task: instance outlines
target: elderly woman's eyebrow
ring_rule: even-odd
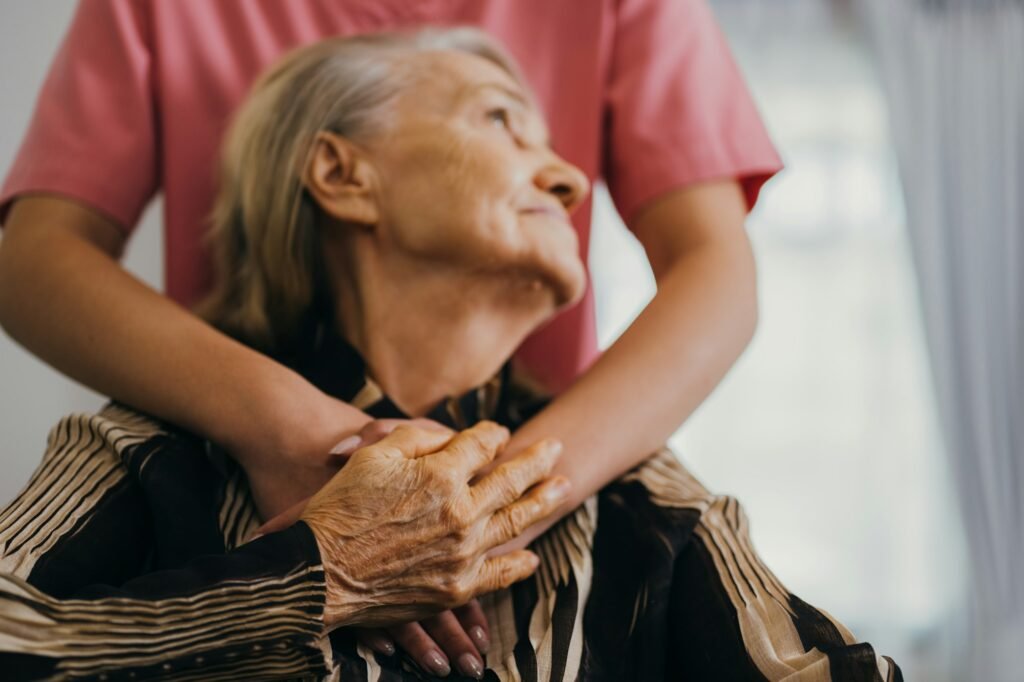
[[[477,83],[470,87],[467,94],[475,94],[481,90],[492,89],[498,90],[524,107],[528,109],[531,107],[531,103],[524,94],[498,81],[487,81],[489,82]]]
[[[463,94],[465,98],[469,98],[479,93],[483,90],[497,90],[517,103],[526,111],[533,111],[537,105],[521,92],[514,89],[505,84],[498,81],[488,81],[468,86]],[[549,132],[546,126],[542,124],[541,128],[543,132],[539,141],[541,145],[550,148],[552,146]]]

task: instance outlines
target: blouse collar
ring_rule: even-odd
[[[335,332],[320,327],[308,344],[303,344],[306,350],[298,354],[287,364],[326,394],[346,402],[376,418],[410,418],[394,404],[367,372],[366,364],[357,349]],[[459,396],[447,397],[434,406],[424,417],[436,421],[456,430],[462,430],[482,420],[492,420],[513,428],[523,421],[517,405],[513,405],[510,376],[511,362],[506,362],[500,370],[487,381]]]

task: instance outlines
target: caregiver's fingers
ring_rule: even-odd
[[[457,608],[452,611],[481,654],[486,654],[490,647],[490,637],[487,619],[478,600],[474,599],[465,605]]]
[[[464,675],[478,679],[482,679],[484,671],[484,662],[474,643],[454,613],[449,610],[423,620],[420,623],[428,635],[441,649],[458,670]]]
[[[310,498],[305,498],[286,510],[275,516],[258,528],[250,539],[253,540],[263,535],[279,531],[289,527],[299,520],[301,515],[308,503]]]
[[[504,447],[510,438],[508,429],[490,421],[482,421],[456,434],[432,462],[437,465],[458,473],[461,479],[468,482],[478,470],[492,461]]]
[[[356,634],[359,641],[369,648],[377,652],[387,656],[393,656],[396,652],[396,648],[392,639],[384,630],[373,628],[356,628]]]
[[[499,546],[518,536],[531,526],[557,511],[566,502],[571,486],[570,480],[562,476],[556,476],[537,486],[518,501],[494,513],[485,528],[484,543],[489,548]]]
[[[562,451],[562,443],[555,439],[544,439],[528,448],[521,453],[498,466],[470,487],[471,496],[475,507],[487,512],[495,511],[518,500],[526,490],[539,482],[552,471]]]
[[[387,632],[394,639],[395,643],[423,668],[435,676],[446,677],[451,671],[450,661],[419,623],[413,622],[389,628]]]

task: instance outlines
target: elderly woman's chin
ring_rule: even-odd
[[[578,257],[573,256],[553,262],[547,262],[528,272],[526,279],[528,283],[528,289],[534,305],[538,306],[548,316],[576,303],[583,297],[586,289],[586,272],[582,262]]]
[[[585,293],[587,280],[584,266],[580,258],[572,258],[559,274],[555,295],[555,305],[558,310],[572,305],[580,301]]]

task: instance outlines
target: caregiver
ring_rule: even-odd
[[[259,72],[288,49],[317,39],[422,23],[479,25],[509,45],[551,121],[552,146],[592,181],[603,176],[621,214],[648,254],[658,284],[658,295],[604,356],[597,358],[591,293],[527,342],[517,358],[536,378],[559,392],[558,398],[514,434],[507,450],[514,453],[548,436],[564,442],[564,453],[556,473],[575,472],[571,509],[613,475],[624,472],[663,442],[711,392],[748,343],[756,325],[755,269],[743,221],[761,186],[780,164],[704,0],[545,0],[286,2],[149,2],[142,0],[82,0],[43,89],[28,134],[0,195],[0,322],[11,336],[57,369],[103,393],[225,445],[245,468],[265,519],[315,492],[337,469],[330,450],[371,423],[370,416],[322,392],[295,372],[212,329],[186,310],[207,291],[211,279],[201,240],[215,193],[215,153],[225,125]],[[167,296],[150,290],[116,263],[144,206],[161,189],[164,195]],[[584,262],[588,245],[590,210],[588,198],[573,217]],[[525,543],[544,529],[537,526],[521,542]],[[643,401],[630,396],[642,387]]]

